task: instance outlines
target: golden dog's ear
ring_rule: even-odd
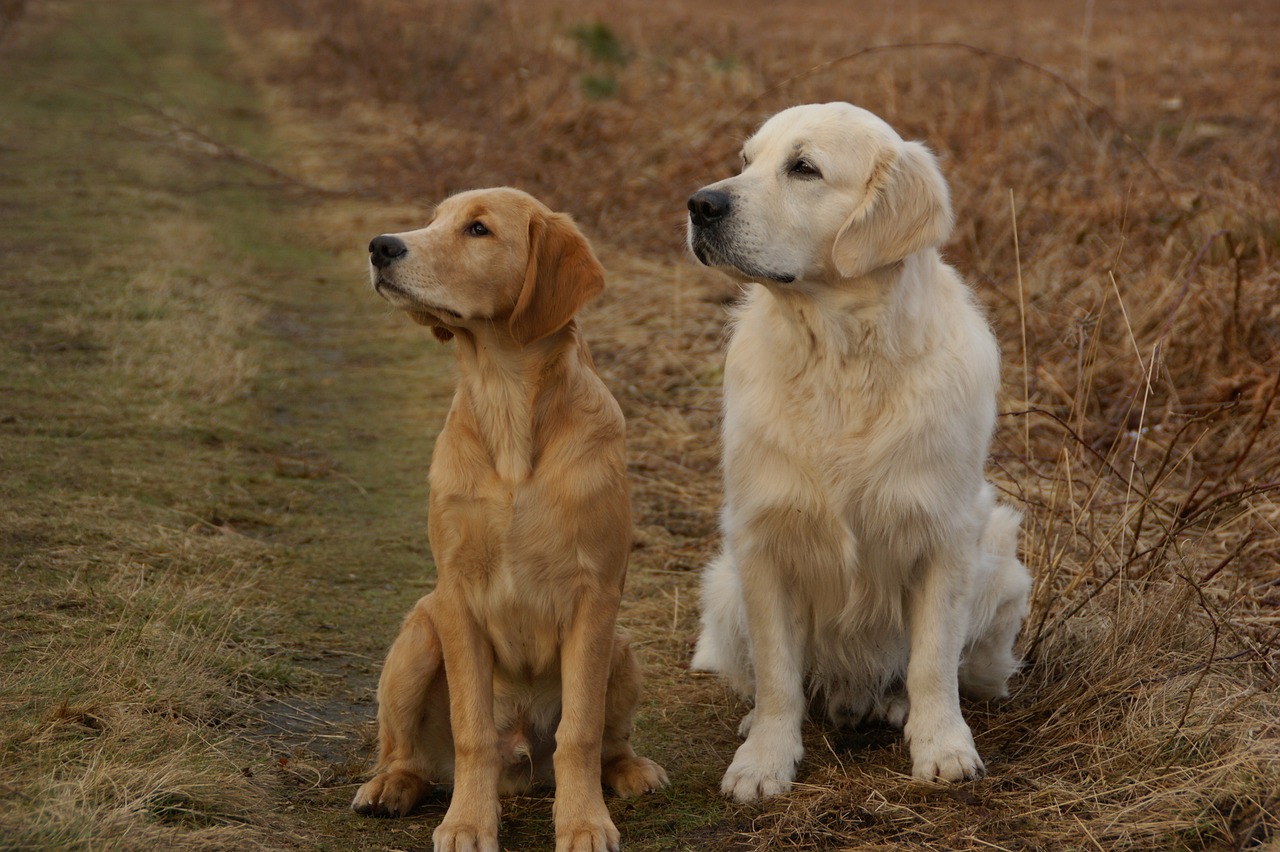
[[[845,278],[859,277],[885,265],[897,262],[922,249],[942,244],[950,233],[953,222],[948,190],[934,157],[923,144],[906,141],[898,151],[886,151],[877,162],[867,183],[865,196],[838,231],[832,251],[832,259],[839,274]]]
[[[440,343],[448,343],[454,336],[453,332],[441,325],[438,317],[429,312],[410,309],[408,313],[413,321],[421,325],[429,326],[432,334]]]
[[[523,346],[541,339],[564,327],[581,307],[603,289],[604,273],[588,242],[567,215],[556,213],[546,216],[535,212],[529,224],[529,259],[524,283],[509,321],[509,329],[513,338]]]

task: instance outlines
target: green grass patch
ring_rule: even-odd
[[[0,848],[251,848],[310,842],[311,825],[268,818],[310,776],[279,771],[299,735],[312,736],[318,727],[294,724],[308,702],[347,714],[353,773],[367,749],[362,732],[374,715],[367,690],[399,617],[430,577],[424,519],[428,425],[448,398],[437,349],[415,330],[395,324],[363,284],[359,238],[341,253],[325,248],[304,225],[309,203],[204,139],[262,158],[279,151],[256,94],[239,79],[219,22],[204,7],[134,0],[34,10],[13,31],[0,64],[0,207],[3,211],[0,331],[0,612],[0,755],[7,772],[0,794]],[[349,782],[328,772],[319,775],[324,791]],[[353,669],[335,682],[336,666]]]
[[[579,85],[584,95],[591,100],[605,100],[615,95],[618,87],[617,79],[613,76],[608,74],[586,74],[579,77]]]
[[[579,24],[570,29],[570,34],[579,47],[590,57],[601,62],[614,65],[625,65],[629,58],[629,54],[622,41],[609,26],[599,21],[588,24]]]

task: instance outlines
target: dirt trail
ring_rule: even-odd
[[[209,9],[145,1],[114,4],[33,4],[5,33],[0,150],[4,313],[3,508],[0,544],[9,583],[3,592],[5,763],[0,833],[20,846],[65,845],[386,848],[412,846],[425,826],[357,820],[345,807],[368,756],[376,670],[399,618],[431,578],[423,520],[431,428],[450,396],[446,359],[428,337],[386,310],[364,285],[362,247],[368,236],[359,204],[325,206],[344,227],[316,229],[317,196],[255,164],[288,156],[287,146]],[[143,637],[153,632],[158,648],[199,647],[172,663],[157,660]],[[158,727],[153,703],[177,721]],[[50,802],[42,811],[21,806],[40,797]],[[79,659],[92,674],[64,672]]]
[[[361,819],[347,806],[372,757],[375,677],[401,616],[430,583],[432,569],[425,535],[426,471],[432,439],[452,394],[450,352],[373,296],[363,280],[367,239],[417,213],[306,188],[348,182],[325,152],[331,130],[289,110],[218,15],[225,7],[183,7],[157,0],[114,4],[34,4],[6,36],[4,71],[17,85],[0,105],[0,209],[5,209],[4,355],[3,518],[0,552],[15,583],[2,592],[5,661],[36,674],[4,676],[5,754],[24,754],[0,791],[0,833],[23,846],[394,849],[425,848],[447,802],[440,796],[403,821]],[[707,779],[684,777],[698,792],[678,789],[612,809],[630,848],[671,848],[672,837],[692,829],[709,842],[724,814]],[[502,831],[516,849],[542,849],[553,837],[548,796],[509,801]],[[194,650],[169,663],[142,640],[113,641],[123,630],[170,652],[183,639]],[[82,659],[101,674],[98,680],[68,676],[61,661]],[[63,240],[57,253],[31,253],[51,233]],[[43,797],[54,803],[37,814],[21,803]],[[48,475],[50,452],[58,455],[56,488]],[[157,734],[156,714],[177,720]],[[159,601],[143,612],[142,591]],[[278,162],[296,181],[264,165]]]

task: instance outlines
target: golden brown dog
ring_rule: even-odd
[[[573,316],[603,285],[603,269],[571,220],[516,189],[466,191],[443,202],[424,229],[374,238],[370,246],[373,288],[444,341],[455,339],[459,382],[450,413],[436,443],[430,470],[429,534],[438,572],[438,587],[415,605],[388,654],[379,684],[379,759],[374,778],[359,789],[352,806],[358,813],[397,816],[409,813],[431,783],[453,781],[452,804],[434,835],[435,850],[498,850],[499,793],[515,793],[554,776],[557,850],[617,850],[620,840],[602,796],[602,781],[624,797],[666,785],[664,769],[634,753],[629,741],[639,690],[639,667],[615,625],[631,542],[622,411],[599,378]]]

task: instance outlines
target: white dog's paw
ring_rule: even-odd
[[[757,735],[749,737],[739,748],[722,781],[721,792],[739,803],[750,802],[788,792],[791,788],[797,765],[803,756],[804,750],[797,731],[790,736],[762,736],[763,731],[756,731]]]
[[[936,726],[929,730],[923,731],[913,726],[909,718],[904,731],[909,744],[913,763],[912,775],[919,780],[956,782],[975,779],[985,775],[985,768],[979,756],[971,733],[963,721],[947,726]]]
[[[745,740],[750,734],[754,719],[755,710],[753,709],[746,714],[741,721],[738,728],[738,736]]]
[[[904,728],[909,718],[910,712],[910,702],[906,694],[893,694],[886,699],[879,717],[881,721],[899,730]]]

